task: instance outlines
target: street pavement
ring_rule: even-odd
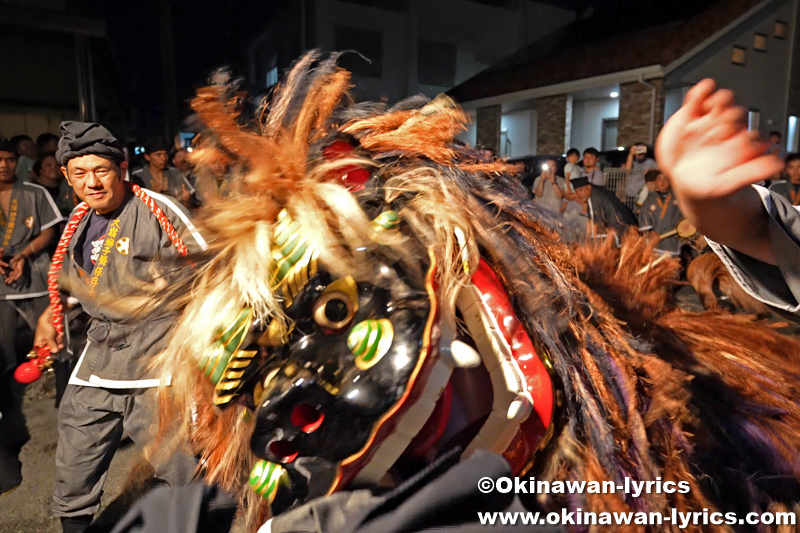
[[[20,487],[5,496],[0,497],[0,533],[61,533],[60,521],[50,515],[50,506],[55,476],[55,453],[57,442],[57,411],[54,405],[54,391],[51,372],[43,379],[29,386],[25,399],[24,409],[31,438],[21,452],[23,481]],[[118,451],[111,464],[102,499],[101,515],[120,495],[133,465],[138,463],[141,456],[128,439],[126,446]]]

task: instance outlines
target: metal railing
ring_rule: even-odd
[[[636,211],[636,197],[644,184],[643,173],[639,171],[628,170],[620,168],[608,167],[603,170],[606,182],[604,187],[612,192],[624,203],[632,210]],[[631,179],[635,179],[639,183],[634,196],[628,197],[626,194],[626,189]]]

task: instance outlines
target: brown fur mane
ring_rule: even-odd
[[[373,246],[370,218],[383,209],[397,210],[403,222],[402,235],[380,245],[420,272],[430,248],[436,255],[444,319],[455,322],[455,298],[482,256],[494,267],[528,333],[550,353],[564,399],[564,426],[535,466],[539,479],[557,480],[686,480],[693,486],[689,494],[647,495],[637,499],[620,494],[582,495],[568,501],[549,495],[541,503],[549,509],[578,506],[589,512],[639,510],[668,513],[670,508],[699,511],[729,505],[713,485],[721,481],[739,484],[750,498],[738,507],[766,507],[762,502],[788,499],[764,477],[773,476],[794,484],[800,473],[800,406],[796,384],[800,378],[800,343],[746,317],[714,312],[695,314],[678,309],[672,297],[678,266],[676,260],[655,261],[652,245],[634,234],[625,235],[620,249],[610,243],[569,249],[543,221],[547,215],[530,202],[508,164],[453,142],[467,116],[447,99],[395,110],[349,105],[345,92],[350,78],[329,59],[315,52],[304,57],[292,71],[257,124],[240,125],[220,88],[201,92],[193,105],[213,134],[212,144],[238,158],[244,194],[221,202],[201,216],[199,223],[212,246],[185,280],[160,298],[174,298],[183,312],[168,349],[158,362],[174,384],[163,392],[166,423],[177,421],[181,438],[203,456],[206,478],[239,495],[253,525],[263,520],[267,508],[246,489],[246,476],[254,458],[248,448],[252,423],[243,404],[220,411],[209,402],[210,390],[197,369],[197,355],[207,348],[217,327],[243,306],[252,306],[261,320],[286,320],[279,300],[267,283],[272,229],[277,211],[286,208],[321,252],[320,262],[333,271],[357,276],[364,272],[351,253],[359,246]],[[357,164],[374,171],[372,179],[355,196],[331,178],[331,170]],[[325,162],[319,147],[332,138],[355,138],[361,143],[352,157]]]

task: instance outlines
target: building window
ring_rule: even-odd
[[[278,80],[278,70],[277,65],[267,72],[266,77],[266,86],[267,88],[271,87],[276,84],[277,84]]]
[[[373,78],[382,78],[383,44],[383,34],[378,31],[339,25],[335,25],[334,32],[335,49],[341,51],[354,51],[359,53],[344,53],[339,60],[339,65],[356,75]]]
[[[755,51],[766,52],[768,48],[768,35],[761,33],[756,33],[754,39],[754,43],[753,47]]]
[[[759,129],[760,119],[760,112],[757,110],[749,110],[748,115],[748,130],[755,130]]]
[[[738,46],[733,46],[732,55],[732,63],[736,65],[745,66],[747,57],[747,52],[746,48]]]
[[[775,38],[786,40],[788,36],[788,26],[787,22],[783,21],[775,21],[775,27],[774,34]]]
[[[601,151],[608,151],[617,149],[618,127],[618,118],[602,118],[601,145]]]
[[[455,45],[447,43],[425,40],[420,40],[418,50],[418,83],[427,85],[431,85],[450,88],[455,85],[455,79],[457,51]]]

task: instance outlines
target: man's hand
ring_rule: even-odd
[[[745,109],[734,105],[732,92],[725,90],[716,90],[713,80],[703,80],[690,90],[683,106],[667,123],[658,138],[656,148],[660,168],[670,176],[673,189],[681,200],[693,202],[726,197],[753,184],[768,178],[783,169],[783,163],[779,158],[765,154],[767,143],[760,141],[758,131],[747,131],[747,113]]]
[[[747,114],[745,109],[734,105],[733,94],[726,90],[717,90],[713,80],[703,80],[690,90],[681,109],[670,118],[657,139],[656,150],[660,169],[670,177],[671,185],[684,215],[698,230],[716,241],[767,262],[774,261],[767,235],[767,215],[756,192],[749,186],[775,174],[783,168],[783,162],[774,155],[766,154],[767,143],[760,141],[758,131],[747,131]]]
[[[3,277],[4,281],[7,285],[11,285],[22,277],[26,259],[21,254],[17,254],[7,263],[0,261],[0,265],[7,269]]]
[[[55,329],[52,324],[52,309],[49,305],[38,320],[34,337],[34,346],[48,346],[52,354],[57,353],[64,348],[64,334],[57,335]]]
[[[181,198],[182,203],[185,207],[189,207],[191,203],[191,198],[192,194],[184,185],[182,188],[182,200]]]

